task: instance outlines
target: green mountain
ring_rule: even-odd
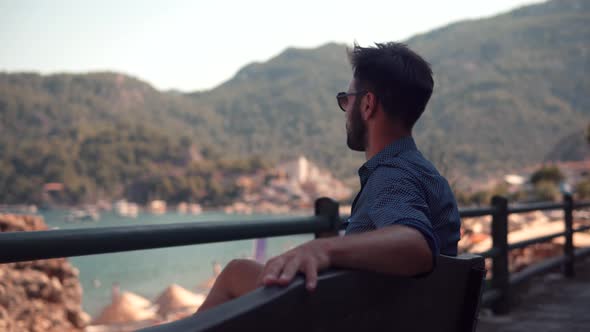
[[[474,175],[491,170],[504,170],[541,160],[559,139],[578,131],[587,124],[590,113],[590,80],[586,75],[589,64],[588,41],[590,37],[590,3],[583,1],[555,1],[523,8],[491,18],[457,23],[405,41],[431,62],[435,75],[435,93],[426,113],[417,126],[415,133],[420,146],[437,161],[444,159],[444,168]],[[362,158],[347,151],[344,145],[344,122],[334,101],[335,92],[346,89],[350,74],[344,46],[330,44],[313,50],[288,50],[266,63],[247,66],[227,83],[209,92],[205,97],[225,119],[228,132],[241,138],[235,146],[241,151],[305,153],[331,167],[341,176],[352,175]],[[258,132],[266,134],[259,138]]]
[[[158,92],[147,84],[133,78],[113,73],[98,73],[81,75],[0,74],[0,203],[40,202],[43,198],[41,189],[45,183],[54,182],[64,183],[65,191],[50,194],[55,203],[79,203],[103,198],[126,197],[138,202],[159,198],[175,201],[191,200],[213,205],[225,203],[237,194],[235,184],[223,182],[222,175],[264,167],[264,163],[254,158],[233,159],[229,156],[218,155],[211,149],[213,136],[206,133],[214,130],[215,117],[186,97]],[[185,121],[201,127],[198,143],[193,142],[193,137]]]
[[[576,161],[590,159],[590,144],[585,137],[586,133],[582,130],[565,137],[559,140],[552,149],[551,148],[543,160],[548,162],[561,160]]]
[[[38,201],[37,188],[48,181],[64,182],[70,189],[69,199],[127,195],[129,188],[152,188],[152,196],[173,197],[175,184],[186,176],[187,169],[194,169],[201,159],[210,160],[207,171],[191,172],[192,182],[182,184],[186,194],[178,199],[207,197],[202,193],[212,190],[222,195],[222,188],[211,189],[211,171],[230,168],[230,162],[256,155],[271,162],[303,153],[342,178],[353,178],[364,156],[346,150],[344,116],[335,103],[335,93],[346,89],[351,73],[344,45],[328,44],[315,49],[288,49],[267,62],[247,65],[229,81],[209,91],[187,94],[158,91],[137,79],[115,73],[98,73],[74,75],[0,74],[0,202]],[[557,153],[554,148],[564,139],[584,130],[590,118],[590,80],[587,76],[590,62],[590,3],[582,0],[560,0],[526,7],[490,18],[460,22],[409,39],[405,42],[425,57],[432,65],[435,75],[435,92],[427,110],[414,131],[419,145],[447,175],[477,176],[489,171],[500,171],[544,160],[548,155],[566,159],[571,153]],[[166,188],[155,188],[162,177],[168,177]],[[243,169],[262,162],[258,160]]]
[[[291,48],[265,63],[250,64],[238,72],[233,79],[209,92],[191,98],[198,104],[212,105],[215,114],[221,116],[228,141],[223,145],[223,149],[232,154],[261,154],[276,160],[302,154],[309,156],[323,166],[327,166],[339,176],[354,176],[356,169],[361,161],[360,155],[351,153],[346,147],[345,116],[336,103],[336,93],[347,89],[350,76],[350,66],[347,61],[346,49],[343,45],[328,44],[316,49],[308,50]]]
[[[590,118],[590,80],[586,74],[590,68],[590,55],[588,45],[590,38],[590,3],[586,1],[553,1],[521,9],[488,19],[457,23],[430,33],[412,38],[409,43],[432,62],[436,76],[437,89],[427,114],[418,128],[429,132],[437,130],[440,137],[444,137],[444,145],[450,145],[454,156],[462,161],[477,163],[476,169],[501,168],[541,160],[561,138],[584,129]]]

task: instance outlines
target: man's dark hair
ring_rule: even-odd
[[[401,120],[403,125],[408,129],[412,128],[423,112],[432,94],[434,83],[430,66],[425,60],[402,43],[391,43],[381,44],[376,42],[375,47],[361,47],[355,43],[354,48],[349,51],[349,57],[354,73],[357,91],[370,91],[374,93],[384,109],[385,113],[396,119]]]

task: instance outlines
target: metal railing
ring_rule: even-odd
[[[322,198],[315,201],[315,215],[308,217],[280,218],[267,218],[262,220],[243,222],[228,221],[224,222],[210,222],[180,223],[164,225],[148,225],[101,227],[64,230],[56,230],[0,233],[0,263],[5,263],[22,261],[118,252],[169,247],[270,237],[314,233],[318,236],[337,234],[342,221],[338,215],[338,204],[330,199]]]
[[[315,215],[308,217],[265,219],[246,222],[211,222],[183,223],[164,225],[148,225],[90,228],[82,229],[0,233],[0,263],[45,259],[168,247],[290,235],[314,233],[316,237],[333,236],[346,227],[347,221],[339,216],[337,203],[327,198],[320,198],[315,203]],[[484,292],[483,303],[491,306],[496,313],[506,313],[509,309],[509,292],[511,287],[540,273],[562,266],[567,277],[574,276],[574,258],[590,254],[590,248],[574,250],[573,243],[573,233],[590,230],[590,226],[573,229],[573,210],[590,206],[590,202],[575,203],[570,195],[565,195],[563,203],[538,203],[509,207],[506,198],[497,196],[492,199],[491,207],[461,209],[460,216],[464,218],[492,215],[491,233],[493,246],[489,251],[476,253],[492,260],[492,270],[491,287]],[[562,209],[564,213],[565,231],[512,244],[508,244],[508,215],[514,213]],[[513,249],[523,248],[530,245],[549,241],[560,236],[565,236],[564,256],[549,259],[511,275],[508,268],[508,252]]]
[[[590,207],[590,202],[575,202],[570,194],[565,194],[562,203],[536,203],[524,205],[517,205],[510,207],[506,198],[498,196],[492,197],[492,221],[491,225],[492,249],[482,253],[475,253],[492,259],[492,270],[491,285],[484,294],[482,301],[484,305],[490,305],[496,314],[505,314],[509,312],[510,296],[510,289],[515,286],[535,276],[563,266],[563,274],[569,278],[574,276],[574,265],[575,259],[590,255],[590,248],[574,250],[573,237],[574,233],[590,230],[590,226],[584,226],[573,229],[573,210]],[[565,231],[525,240],[514,243],[508,243],[508,215],[513,214],[548,210],[564,210],[564,225]],[[564,254],[558,257],[549,258],[515,273],[510,274],[508,254],[510,250],[523,248],[535,244],[547,242],[562,236],[565,237]]]

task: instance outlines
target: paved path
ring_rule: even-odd
[[[525,286],[517,290],[515,302],[509,315],[505,316],[492,316],[488,310],[484,310],[480,316],[477,332],[522,332],[526,331],[539,332],[555,332],[559,331],[578,332],[590,332],[590,259],[586,258],[583,262],[576,263],[576,276],[572,279],[568,279],[559,274],[555,273],[535,278]]]

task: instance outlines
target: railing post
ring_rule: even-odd
[[[323,216],[329,218],[331,225],[331,230],[324,232],[316,232],[315,235],[316,238],[338,236],[339,232],[340,226],[341,221],[339,217],[339,206],[338,202],[326,197],[322,197],[315,201],[315,216]]]
[[[566,234],[565,238],[564,253],[566,260],[563,271],[565,276],[570,278],[574,276],[574,264],[575,256],[574,252],[573,235],[573,211],[574,203],[572,195],[570,193],[566,193],[563,195],[564,207],[564,214],[565,230]]]
[[[491,228],[492,234],[493,247],[497,249],[498,255],[492,258],[492,288],[497,289],[500,293],[500,298],[493,303],[492,308],[493,312],[497,314],[507,314],[509,310],[509,287],[510,289],[509,276],[508,245],[508,202],[506,198],[499,196],[494,196],[491,203],[495,210],[493,216]]]

